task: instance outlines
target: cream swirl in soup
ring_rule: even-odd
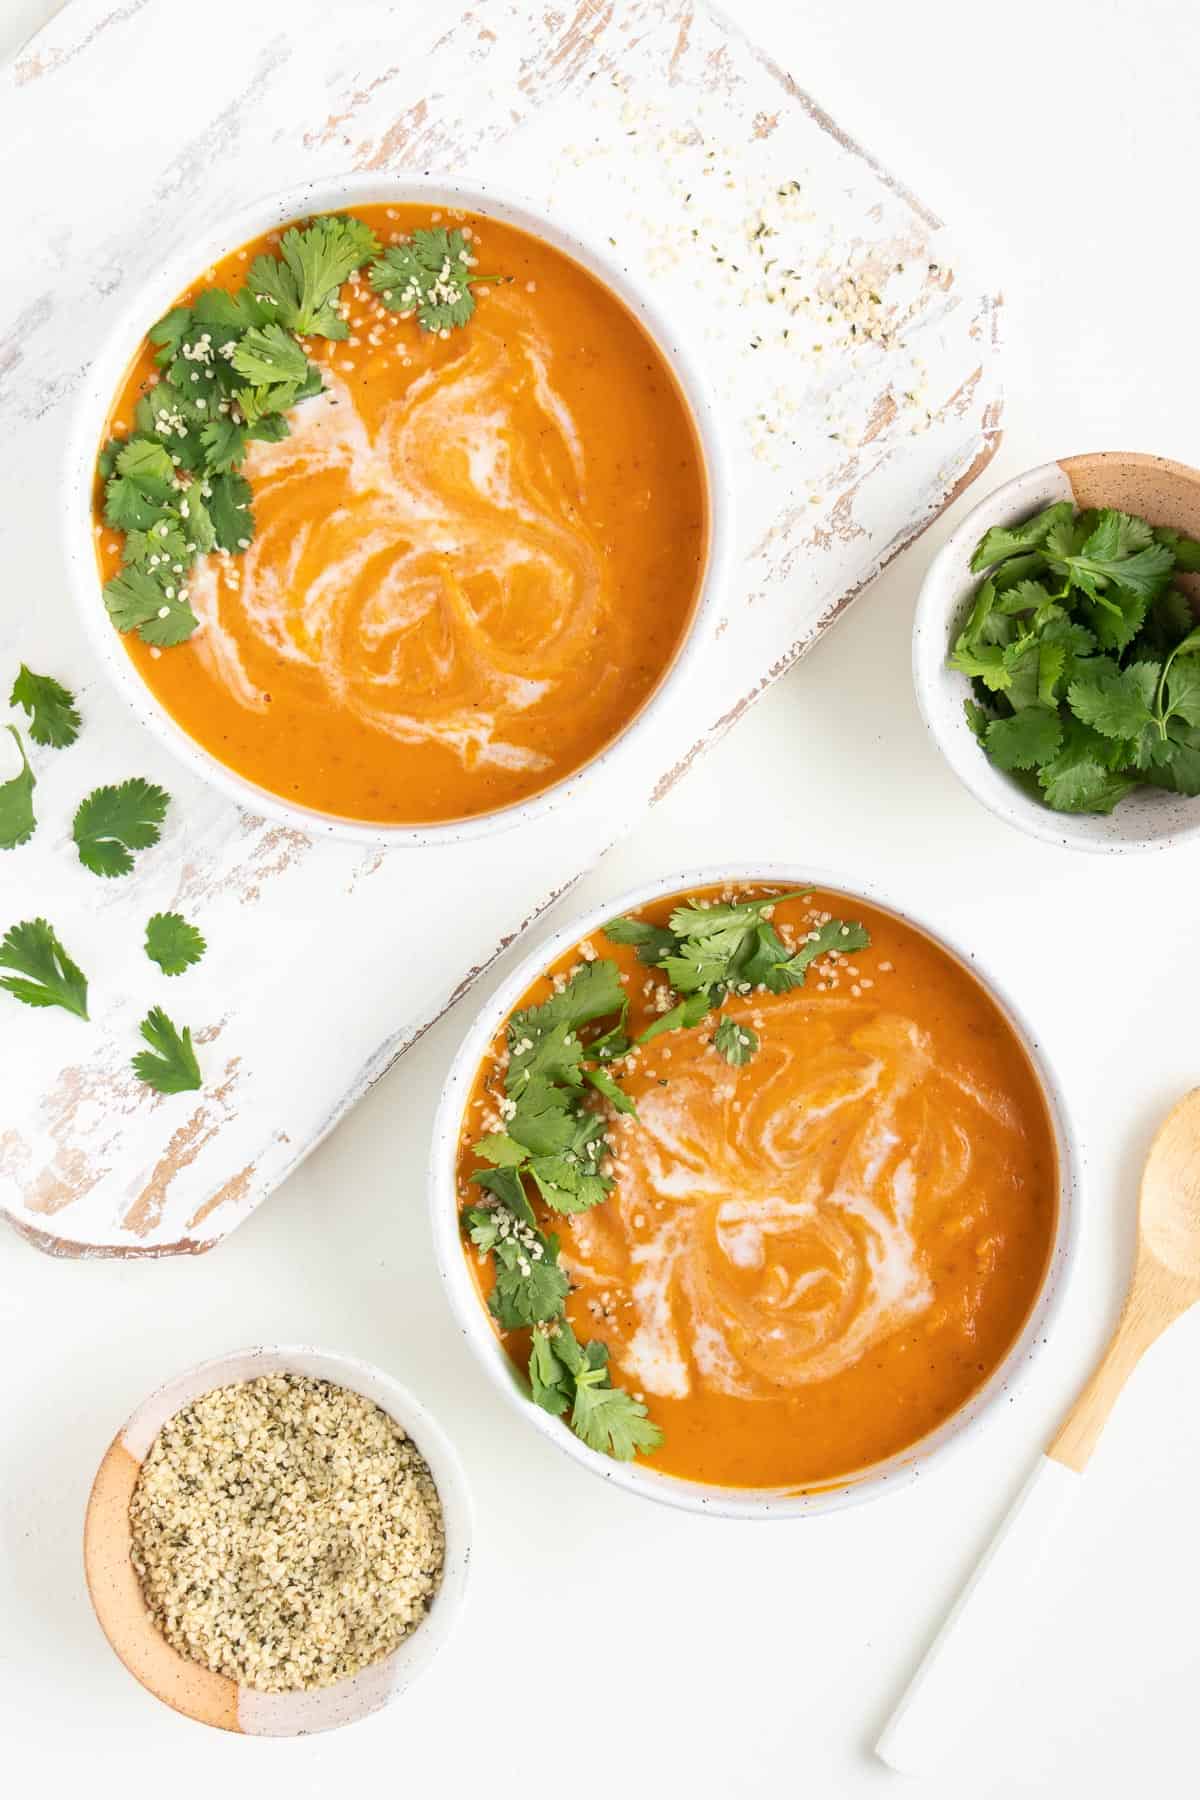
[[[476,816],[520,802],[582,767],[627,727],[662,681],[688,630],[709,545],[705,472],[689,409],[662,355],[614,292],[558,248],[492,218],[402,204],[352,209],[382,245],[453,224],[478,271],[470,316],[458,326],[426,331],[412,311],[392,310],[360,267],[337,292],[343,338],[299,338],[324,387],[291,407],[281,441],[252,441],[239,472],[249,503],[244,543],[198,560],[188,572],[188,597],[201,629],[163,650],[127,633],[122,640],[144,680],[179,725],[226,766],[290,802],[346,818],[415,824]],[[108,432],[121,438],[161,379],[151,343],[143,345],[113,405]],[[279,255],[278,233],[234,250],[196,285],[236,294],[258,258]],[[96,485],[99,570],[106,581],[121,568],[122,538],[103,529],[104,484]]]
[[[211,558],[192,580],[193,601],[207,626],[198,650],[209,671],[247,708],[264,712],[271,703],[249,674],[241,643],[250,630],[261,650],[318,678],[331,704],[401,742],[434,742],[452,751],[467,770],[482,762],[531,771],[548,767],[549,757],[513,732],[515,717],[546,701],[572,709],[588,682],[608,686],[620,677],[616,658],[597,670],[592,645],[609,627],[614,592],[603,548],[589,523],[584,452],[568,401],[555,389],[539,334],[509,317],[502,295],[467,337],[461,356],[429,368],[371,420],[360,411],[353,384],[331,371],[323,394],[294,409],[287,439],[253,446],[245,464],[260,529],[236,567]],[[514,419],[535,417],[536,429],[515,430]]]
[[[606,1345],[612,1381],[643,1402],[664,1440],[645,1459],[664,1472],[718,1485],[789,1488],[837,1480],[911,1445],[960,1407],[992,1374],[1017,1336],[1044,1279],[1057,1219],[1058,1177],[1054,1137],[1038,1081],[1014,1030],[986,990],[956,959],[903,920],[846,896],[819,893],[777,902],[771,923],[792,950],[833,916],[863,923],[867,947],[816,961],[799,989],[732,996],[696,1027],[669,1030],[611,1065],[637,1115],[605,1109],[612,1191],[590,1209],[565,1217],[532,1200],[540,1229],[556,1234],[571,1287],[565,1311],[578,1339]],[[521,1007],[539,1003],[581,963],[599,953],[616,961],[629,1005],[625,1030],[634,1041],[674,1003],[663,973],[598,931],[523,995]],[[463,1137],[460,1198],[470,1204],[474,1138],[502,1125],[507,1047],[501,1033],[481,1071]],[[639,921],[662,928],[676,906],[762,898],[765,890],[752,884],[666,897],[638,911]],[[716,1046],[716,1018],[732,1019],[758,1042],[742,1066],[730,1066]],[[529,1357],[528,1332],[500,1334],[518,1366]],[[491,1275],[472,1260],[485,1299]]]
[[[754,1398],[828,1379],[853,1365],[874,1345],[931,1308],[935,1291],[919,1246],[940,1216],[965,1216],[973,1170],[971,1102],[964,1108],[962,1085],[939,1069],[931,1037],[911,1017],[862,1002],[794,993],[770,1002],[770,1028],[753,1063],[737,1071],[720,1061],[699,1034],[688,1034],[673,1051],[668,1086],[647,1088],[635,1119],[620,1117],[613,1126],[619,1180],[613,1202],[577,1219],[563,1255],[572,1275],[620,1294],[632,1316],[621,1359],[631,1379],[650,1394],[684,1397],[696,1381],[728,1396]]]

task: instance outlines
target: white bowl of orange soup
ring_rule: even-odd
[[[731,1517],[789,1517],[849,1505],[907,1485],[1004,1403],[1051,1331],[1076,1242],[1078,1156],[1071,1124],[1033,1027],[971,950],[877,891],[804,868],[706,869],[652,883],[568,923],[521,962],[469,1029],[450,1072],[434,1133],[431,1199],[437,1257],[458,1326],[495,1387],[526,1420],[601,1478],[673,1506]],[[636,1048],[636,1039],[680,1004],[668,970],[604,936],[608,921],[633,918],[651,959],[678,906],[758,906],[767,960],[798,974],[727,988],[718,1009]],[[504,1135],[521,1114],[512,1096],[548,1056],[600,1069],[622,1089],[621,1112],[598,1092],[574,1103],[576,1121],[600,1114],[603,1156],[584,1148],[571,1177],[544,1160],[517,1169],[535,1229],[515,1228],[486,1179],[521,1153]],[[496,1317],[499,1259],[484,1252],[503,1216],[514,1282],[548,1255],[566,1274],[560,1315],[523,1330]],[[614,960],[624,1015],[607,1011],[553,1041],[535,1007],[574,988],[583,964]],[[594,1383],[616,1416],[617,1433],[603,1439]],[[565,1359],[590,1387],[578,1418],[578,1382],[554,1355],[566,1335]],[[720,956],[731,939],[715,937],[695,954]],[[740,913],[713,915],[736,938]],[[578,1195],[601,1174],[608,1192]]]
[[[350,175],[268,197],[156,268],[90,372],[69,448],[66,537],[78,605],[103,666],[145,726],[178,757],[240,803],[303,828],[374,843],[446,842],[505,828],[569,802],[643,745],[707,638],[728,558],[730,483],[704,378],[675,327],[616,257],[515,199],[475,183]],[[232,416],[221,329],[210,344],[183,341],[183,377],[159,367],[148,332],[167,312],[217,288],[272,306],[246,279],[257,257],[280,259],[285,234],[330,214],[354,217],[375,233],[379,253],[440,229],[471,259],[473,315],[460,329],[425,329],[364,263],[332,297],[347,337],[297,336],[323,387],[286,410],[287,436],[245,443],[232,473],[248,480],[253,528],[175,571],[135,532],[108,524],[97,452],[156,426],[175,467],[174,486],[213,476],[184,439],[171,381],[225,381],[224,418]],[[118,631],[101,591],[133,566],[134,579],[173,583],[160,614]],[[182,594],[198,623],[186,641],[163,645]]]

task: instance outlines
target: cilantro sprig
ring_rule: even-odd
[[[9,723],[6,728],[15,742],[21,761],[21,769],[9,780],[0,784],[0,850],[13,849],[27,842],[33,834],[36,822],[33,806],[33,795],[35,780],[21,736],[17,728]]]
[[[604,1344],[578,1345],[564,1315],[570,1282],[560,1264],[558,1237],[538,1228],[531,1193],[551,1212],[570,1216],[602,1203],[614,1185],[601,1169],[608,1152],[605,1117],[591,1099],[596,1091],[627,1112],[634,1106],[603,1066],[631,1046],[623,1030],[629,1007],[616,964],[608,958],[583,962],[568,981],[544,1002],[514,1013],[507,1026],[509,1059],[505,1077],[505,1130],[488,1134],[473,1147],[486,1166],[471,1178],[488,1198],[463,1210],[463,1225],[475,1248],[494,1259],[494,1282],[488,1305],[502,1330],[535,1327],[530,1356],[530,1383],[534,1398],[558,1414],[570,1413],[571,1427],[593,1447],[623,1458],[656,1446],[661,1434],[647,1419],[644,1406],[610,1383]]]
[[[153,1007],[141,1023],[140,1033],[150,1048],[135,1055],[132,1060],[133,1070],[140,1080],[163,1095],[198,1089],[202,1086],[202,1076],[193,1046],[190,1029],[185,1027],[180,1031],[160,1007]]]
[[[69,956],[51,925],[44,919],[38,918],[13,925],[0,943],[0,967],[14,972],[0,978],[0,986],[19,1000],[33,1007],[58,1007],[87,1021],[87,978]]]
[[[559,1261],[559,1239],[541,1228],[534,1201],[547,1213],[569,1216],[602,1204],[615,1185],[608,1173],[607,1115],[594,1104],[597,1094],[617,1112],[636,1116],[636,1106],[613,1075],[635,1044],[627,1033],[629,1003],[615,959],[589,955],[546,1001],[514,1012],[505,1028],[508,1056],[499,1108],[504,1124],[472,1146],[483,1165],[469,1179],[486,1197],[464,1208],[461,1225],[481,1256],[494,1258],[494,1279],[488,1305],[501,1330],[530,1329],[529,1378],[533,1401],[568,1423],[589,1447],[622,1460],[656,1449],[662,1437],[642,1402],[611,1383],[606,1345],[600,1340],[580,1345],[565,1315],[570,1283]],[[804,984],[809,968],[820,958],[850,954],[870,943],[863,925],[832,918],[808,933],[799,947],[784,942],[768,916],[779,903],[804,894],[788,893],[729,903],[694,902],[675,908],[666,927],[635,917],[615,919],[603,928],[610,942],[636,947],[639,960],[662,971],[678,999],[635,1040],[643,1046],[669,1030],[697,1025],[731,997],[763,991],[780,995]],[[759,1033],[729,1013],[721,1013],[711,1039],[714,1050],[737,1069],[759,1050]]]
[[[476,305],[468,283],[502,278],[475,275],[462,231],[421,230],[383,252],[372,228],[353,215],[329,214],[283,232],[277,251],[255,257],[241,289],[203,288],[188,305],[175,306],[149,331],[160,372],[136,404],[133,435],[108,442],[98,458],[106,523],[123,536],[122,570],[105,584],[104,601],[115,627],[157,648],[171,648],[189,639],[199,622],[190,602],[188,580],[198,559],[218,550],[235,556],[250,546],[255,530],[249,485],[239,471],[252,441],[278,442],[289,435],[290,409],[324,388],[319,368],[308,358],[304,339],[344,340],[350,333],[341,301],[341,285],[366,263],[383,305],[403,313],[415,311],[422,328],[447,334],[470,319]]]
[[[112,878],[130,873],[134,863],[133,852],[157,844],[170,797],[162,788],[141,778],[130,778],[119,785],[98,787],[81,802],[73,820],[73,834],[81,863],[97,876]]]
[[[9,696],[10,705],[24,709],[30,720],[29,735],[37,745],[59,748],[70,746],[78,736],[81,722],[73,693],[52,677],[35,673],[22,663]]]
[[[747,996],[759,989],[778,995],[804,984],[809,967],[821,957],[851,953],[869,945],[869,934],[861,924],[833,918],[809,933],[797,950],[786,945],[767,918],[779,902],[804,897],[803,893],[787,893],[734,904],[695,904],[675,909],[666,929],[632,917],[612,920],[603,929],[611,942],[635,946],[640,961],[665,971],[672,988],[684,997],[645,1030],[637,1042],[645,1044],[667,1031],[695,1026],[732,996]],[[734,1067],[742,1066],[758,1049],[757,1033],[726,1015],[716,1024],[713,1046]]]
[[[206,941],[198,929],[176,912],[156,913],[147,922],[145,934],[145,948],[148,958],[158,964],[164,975],[171,977],[179,975],[202,958],[207,948]]]
[[[1077,513],[1071,502],[1060,502],[1020,525],[989,530],[976,549],[970,567],[983,576],[948,663],[971,679],[975,696],[965,702],[967,721],[992,763],[1021,781],[1050,807],[1063,812],[1108,813],[1140,785],[1200,796],[1200,634],[1189,599],[1172,584],[1175,574],[1200,571],[1200,543],[1114,509]]]
[[[475,273],[468,239],[460,229],[417,230],[401,243],[389,245],[371,267],[367,276],[385,308],[405,315],[415,313],[422,330],[444,334],[468,324],[477,306],[471,284],[500,281],[507,278]]]

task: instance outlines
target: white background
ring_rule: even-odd
[[[923,569],[968,499],[897,562],[813,654],[781,682],[570,899],[572,908],[702,858],[807,860],[879,882],[969,940],[1037,1017],[1083,1134],[1088,1160],[1082,1257],[1056,1336],[1014,1404],[935,1475],[866,1508],[786,1525],[742,1525],[680,1515],[603,1487],[503,1409],[451,1326],[432,1259],[425,1209],[425,1151],[441,1080],[473,1001],[445,1019],[252,1220],[211,1257],[149,1264],[51,1262],[9,1234],[0,1237],[0,1450],[4,1465],[0,1583],[0,1701],[6,1788],[123,1796],[145,1784],[178,1796],[318,1794],[362,1788],[518,1796],[559,1787],[578,1800],[624,1795],[852,1797],[902,1791],[869,1748],[923,1643],[1111,1329],[1128,1269],[1138,1168],[1158,1116],[1200,1077],[1197,847],[1143,859],[1092,859],[1028,841],[981,810],[945,769],[918,722],[908,673],[911,614]],[[80,1529],[87,1488],[104,1445],[136,1401],[167,1374],[239,1343],[307,1340],[378,1361],[418,1391],[459,1443],[479,1511],[473,1591],[457,1642],[399,1707],[328,1738],[275,1744],[227,1737],[177,1719],[133,1684],[108,1651],[90,1614],[80,1571]],[[1199,244],[1193,203],[1200,41],[1190,0],[1011,0],[1001,9],[941,0],[891,5],[739,0],[737,18],[851,132],[977,245],[976,266],[1002,280],[1009,304],[1008,406],[1005,445],[975,494],[1053,455],[1104,448],[1143,449],[1197,462]],[[1195,1794],[1200,1436],[1200,1312],[1175,1327],[1135,1376],[1086,1477],[1072,1531],[986,1687],[973,1729],[948,1736],[942,1770],[906,1791],[944,1796]],[[0,0],[0,54],[56,10],[45,0]]]

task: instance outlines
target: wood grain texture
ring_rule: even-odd
[[[206,1249],[239,1223],[495,956],[598,857],[986,464],[998,441],[997,298],[964,264],[944,227],[725,21],[686,0],[584,0],[561,8],[501,0],[433,12],[410,1],[243,5],[213,0],[156,141],[140,100],[149,72],[179,56],[178,9],[167,0],[74,0],[1,76],[0,151],[21,160],[15,236],[25,251],[0,292],[0,370],[9,425],[0,454],[5,493],[21,496],[0,521],[8,580],[0,604],[0,686],[20,658],[69,682],[79,693],[86,731],[73,751],[34,750],[40,831],[0,866],[0,925],[44,912],[92,979],[93,1026],[0,1000],[8,1104],[0,1124],[0,1207],[41,1248],[59,1253],[160,1255]],[[490,178],[610,242],[671,309],[711,372],[737,476],[739,569],[722,607],[718,653],[663,718],[653,758],[616,766],[610,800],[525,829],[519,859],[479,846],[383,853],[311,838],[243,812],[199,783],[145,737],[98,675],[68,599],[59,541],[56,477],[74,393],[107,329],[157,263],[255,194],[351,168]],[[134,774],[161,781],[175,796],[162,842],[125,882],[100,883],[79,867],[68,833],[73,807],[92,784]],[[158,1098],[130,1075],[137,1020],[156,1002],[193,1026],[207,1079],[202,1095]],[[201,926],[211,950],[197,970],[164,984],[140,951],[146,916],[176,906]],[[80,157],[71,122],[94,111],[105,96],[104,125]],[[452,920],[446,953],[429,955],[425,920]]]

